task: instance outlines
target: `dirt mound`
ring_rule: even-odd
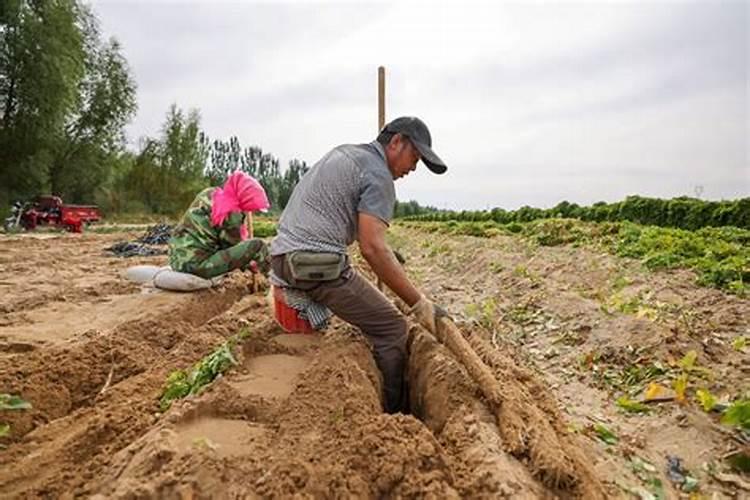
[[[324,336],[285,335],[269,315],[264,296],[249,293],[249,278],[237,272],[218,289],[191,294],[150,293],[121,281],[119,271],[134,263],[164,264],[156,258],[125,262],[101,255],[101,248],[123,234],[54,237],[54,246],[37,239],[29,243],[35,254],[23,262],[23,237],[1,241],[0,264],[7,273],[2,304],[26,304],[0,317],[0,358],[0,392],[16,393],[33,404],[32,410],[1,413],[0,423],[10,423],[11,433],[0,442],[0,492],[7,497],[186,498],[236,498],[273,497],[598,498],[622,495],[624,482],[638,484],[627,456],[652,460],[681,453],[692,472],[698,470],[692,458],[725,451],[729,439],[704,414],[682,409],[684,420],[667,413],[639,417],[637,424],[610,409],[612,396],[592,385],[593,375],[579,372],[581,354],[597,348],[597,363],[609,370],[640,362],[645,354],[629,344],[649,341],[654,353],[679,353],[700,339],[680,329],[711,327],[701,308],[697,317],[668,312],[667,324],[603,311],[590,289],[615,278],[606,259],[596,257],[587,282],[581,256],[561,250],[536,258],[534,249],[503,240],[503,247],[484,248],[473,239],[413,242],[407,269],[425,277],[426,288],[460,320],[464,305],[478,305],[461,325],[469,345],[480,357],[495,388],[489,399],[454,354],[417,326],[410,331],[409,377],[412,415],[383,414],[380,375],[360,333],[336,320]],[[168,375],[175,370],[186,370],[239,331],[246,332],[234,352],[237,364],[195,396],[176,401],[163,413],[158,404]],[[729,336],[747,327],[747,303],[697,291],[683,284],[671,291],[687,304],[712,308],[723,323],[710,331]],[[619,435],[619,445],[606,445],[586,430],[593,415]],[[740,353],[730,353],[720,344],[705,343],[699,362],[726,354],[731,363],[739,363]],[[35,273],[40,262],[57,257],[66,274]],[[465,254],[443,250],[430,256],[434,245],[469,249]],[[64,286],[101,290],[101,295],[64,291]],[[505,257],[507,266],[491,275],[484,270]],[[742,382],[728,369],[727,383]],[[448,281],[455,273],[462,282]],[[574,287],[588,285],[580,294]]]
[[[506,495],[514,495],[531,491],[538,495],[556,495],[589,498],[604,498],[604,490],[583,458],[583,454],[564,428],[564,422],[539,382],[528,372],[517,367],[511,359],[491,349],[477,336],[470,337],[472,346],[499,381],[498,409],[484,399],[480,388],[466,369],[445,346],[417,328],[412,336],[409,374],[413,410],[447,448],[467,461],[470,483],[463,487],[464,493],[472,496],[490,491]]]
[[[410,367],[416,388],[427,385],[418,416],[383,414],[380,377],[367,344],[346,325],[338,325],[323,338],[283,335],[267,314],[262,296],[248,296],[242,284],[234,283],[220,293],[207,292],[161,318],[125,324],[110,332],[106,343],[99,334],[78,339],[71,347],[32,353],[16,366],[18,381],[27,381],[13,389],[29,397],[35,407],[28,432],[18,420],[16,442],[0,458],[2,490],[11,495],[97,495],[101,498],[198,496],[203,497],[284,497],[299,494],[374,498],[434,495],[441,498],[514,496],[518,494],[557,495],[535,478],[529,465],[505,452],[503,438],[488,418],[491,414],[464,373],[438,348],[416,352]],[[169,369],[187,366],[241,327],[251,331],[237,354],[239,365],[198,396],[177,403],[162,416],[156,404]],[[430,371],[438,364],[456,372],[455,384],[432,383],[440,377]],[[45,407],[41,396],[57,393],[68,395],[57,407]],[[107,383],[108,353],[113,353],[115,371],[106,392],[100,391]],[[443,400],[463,403],[442,418]]]

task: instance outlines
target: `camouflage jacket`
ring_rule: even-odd
[[[242,241],[240,230],[246,219],[246,214],[239,212],[233,212],[225,220],[221,226],[215,228],[211,223],[211,196],[215,188],[207,188],[200,192],[191,204],[174,230],[173,235],[169,242],[170,254],[170,262],[176,270],[179,265],[189,261],[194,262],[201,262],[219,251],[236,245]]]

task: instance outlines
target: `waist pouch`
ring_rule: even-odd
[[[346,267],[347,263],[347,256],[344,254],[334,253],[312,252],[297,251],[285,254],[287,266],[294,280],[313,281],[330,281],[339,278]]]

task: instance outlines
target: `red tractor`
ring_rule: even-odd
[[[83,225],[100,221],[102,216],[97,206],[91,205],[70,205],[64,204],[59,196],[44,195],[38,197],[32,202],[25,203],[17,202],[13,205],[11,214],[5,221],[4,226],[6,231],[22,228],[26,230],[32,230],[41,225],[60,227],[72,232],[82,232]]]

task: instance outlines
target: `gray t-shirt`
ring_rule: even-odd
[[[375,216],[388,224],[392,218],[395,201],[395,191],[392,175],[386,163],[383,147],[375,141],[368,144],[339,146],[331,151],[313,166],[302,178],[296,187],[279,221],[277,235],[270,245],[271,255],[278,255],[294,251],[309,251],[346,253],[346,248],[358,238],[358,213],[362,212]]]

